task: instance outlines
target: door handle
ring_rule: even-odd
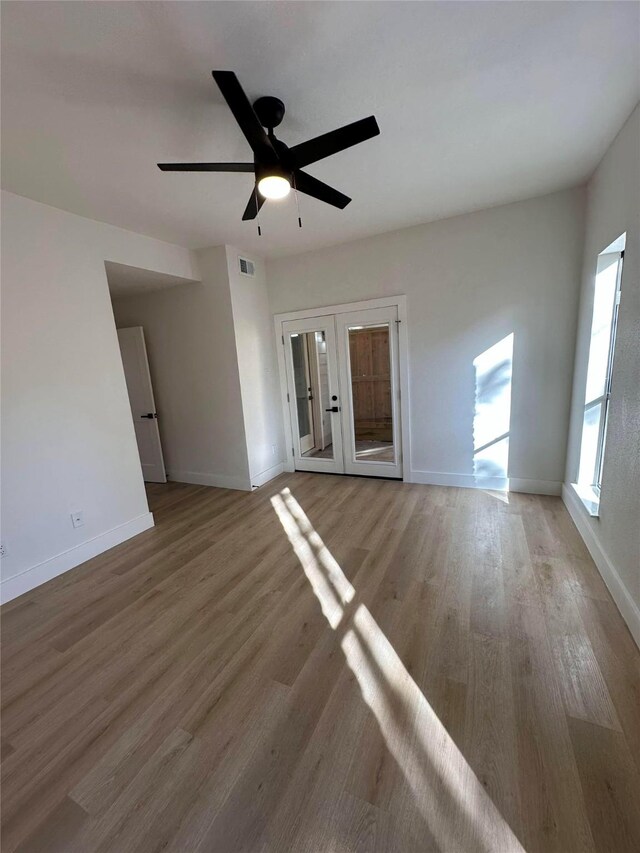
[[[331,412],[335,413],[339,412],[339,407],[337,406],[333,406],[333,407],[325,409],[326,412]]]
[[[158,416],[157,413],[148,413],[140,416],[141,418],[148,419],[157,419]]]

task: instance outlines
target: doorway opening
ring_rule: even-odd
[[[183,409],[181,391],[185,380],[178,367],[181,354],[176,348],[172,320],[178,318],[180,306],[187,305],[188,296],[199,284],[194,281],[146,269],[105,261],[105,269],[114,320],[143,479],[149,483],[166,483],[169,478],[176,479],[176,432],[183,431],[182,423],[175,429],[175,411]],[[175,304],[165,305],[165,299],[175,294]]]

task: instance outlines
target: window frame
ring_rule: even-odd
[[[583,423],[586,412],[598,405],[602,406],[600,417],[595,461],[592,479],[590,486],[598,498],[600,497],[603,472],[607,428],[612,386],[614,358],[621,295],[622,277],[624,262],[624,250],[622,250],[617,262],[615,295],[611,319],[611,329],[605,379],[604,393],[596,398],[585,402],[583,409]]]

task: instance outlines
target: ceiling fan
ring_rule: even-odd
[[[285,106],[280,99],[270,96],[259,97],[252,106],[241,86],[235,73],[230,71],[212,71],[213,77],[254,153],[254,162],[212,163],[158,163],[159,168],[164,171],[225,172],[255,173],[255,184],[242,218],[247,221],[255,218],[266,199],[284,198],[289,192],[293,183],[294,189],[341,209],[352,201],[349,197],[303,171],[304,167],[374,137],[380,133],[375,117],[371,116],[289,148],[285,143],[275,137],[274,130],[284,118]]]

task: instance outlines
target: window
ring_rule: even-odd
[[[597,516],[603,467],[609,403],[610,399],[617,323],[620,299],[625,237],[623,234],[598,256],[595,280],[594,297],[584,411],[578,482],[578,492],[592,514]]]

